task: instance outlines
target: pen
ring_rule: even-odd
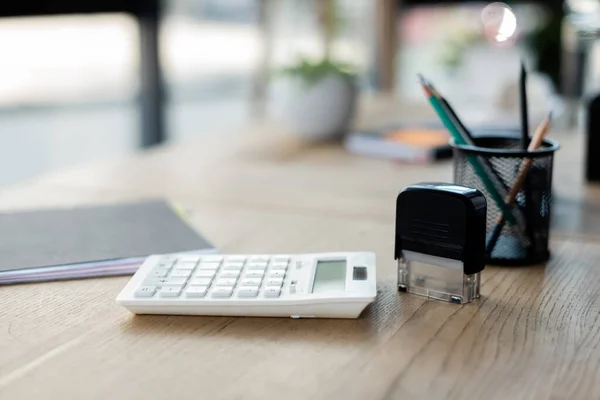
[[[528,113],[527,90],[527,72],[523,60],[521,60],[521,68],[519,84],[521,119],[521,146],[522,150],[527,150],[529,145],[529,128]],[[533,218],[532,213],[532,195],[530,187],[530,180],[528,177],[524,183],[524,199],[525,224],[526,232],[529,238],[533,238],[534,235],[532,223]]]
[[[519,87],[520,91],[520,98],[521,120],[521,125],[522,129],[521,134],[521,147],[523,150],[527,150],[529,145],[529,136],[528,115],[527,92],[526,88],[527,74],[524,63],[521,61],[521,68],[520,83]]]

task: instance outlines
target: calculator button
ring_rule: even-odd
[[[258,288],[256,287],[242,287],[237,290],[237,293],[238,297],[248,298],[252,298],[257,296],[258,294]]]
[[[268,265],[268,261],[266,260],[252,260],[248,261],[247,265]]]
[[[243,267],[243,263],[230,263],[226,264],[223,267],[224,270],[235,270],[240,271]]]
[[[201,260],[204,262],[221,262],[223,259],[223,257],[221,256],[206,256]]]
[[[162,297],[177,297],[180,295],[181,291],[181,287],[164,287],[160,289],[159,295]]]
[[[220,278],[233,278],[237,279],[239,277],[240,273],[240,271],[236,270],[227,270],[220,273]]]
[[[231,296],[233,291],[233,287],[218,287],[213,290],[211,296],[217,298],[227,298]]]
[[[155,269],[150,272],[155,273],[157,273],[153,276],[156,278],[159,278],[161,274],[165,274],[165,276],[169,274],[170,270],[168,269],[161,268],[159,269]],[[152,275],[149,272],[148,276]]]
[[[187,278],[191,275],[192,271],[190,270],[173,270],[170,275],[170,277]]]
[[[156,286],[140,286],[135,292],[135,297],[151,297],[155,294],[156,290]]]
[[[202,263],[198,266],[198,270],[217,270],[219,267],[220,263],[216,262],[211,262],[207,263]]]
[[[195,268],[196,264],[195,262],[179,262],[175,264],[175,269],[178,270],[192,270]]]
[[[186,297],[204,297],[209,287],[205,286],[192,286],[187,289],[185,293]]]
[[[159,270],[157,271],[151,271],[148,275],[149,277],[162,278],[166,277],[167,273],[167,271],[163,270]]]
[[[200,261],[200,265],[211,264],[215,264],[219,265],[221,264],[221,260],[216,260],[208,259],[208,260],[205,258]]]
[[[216,271],[214,270],[200,270],[195,273],[194,277],[199,278],[211,278],[215,276],[216,275]]]
[[[266,270],[267,266],[267,263],[251,263],[246,266],[247,270],[262,270],[262,271]]]
[[[257,287],[261,285],[262,279],[260,278],[245,278],[240,281],[240,286],[255,286]]]
[[[244,261],[228,261],[224,262],[224,267],[231,266],[236,266],[243,267],[244,263]]]
[[[239,262],[243,263],[246,259],[246,257],[244,256],[228,256],[226,260],[227,263],[232,262]]]
[[[272,270],[270,271],[269,272],[269,278],[282,278],[284,277],[286,272],[283,270]]]
[[[218,279],[215,283],[216,286],[235,286],[237,279],[231,278],[221,278],[223,279]]]
[[[269,261],[269,257],[267,256],[252,256],[247,260],[250,262],[267,262]]]
[[[159,287],[169,280],[169,278],[162,278],[146,277],[148,278],[144,279],[143,284],[145,286],[155,286]]]
[[[197,264],[201,257],[198,255],[182,255],[178,257],[178,263],[192,263]]]
[[[283,278],[267,278],[265,281],[265,286],[276,286],[281,287],[283,283]]]
[[[272,270],[286,270],[287,268],[287,263],[284,263],[279,262],[272,264],[271,269]]]
[[[161,267],[157,266],[153,266],[150,271],[161,271],[166,272],[170,271],[171,268],[170,267],[166,267],[162,266]]]
[[[166,286],[184,286],[187,280],[186,278],[182,278],[176,277],[178,278],[169,278],[165,280],[165,281],[161,283],[161,286],[165,287]]]
[[[189,284],[191,286],[209,286],[212,281],[212,279],[210,278],[195,278],[191,280]]]
[[[159,269],[159,268],[163,268],[170,269],[173,265],[175,261],[174,259],[170,260],[162,260],[157,263],[154,268]]]
[[[277,255],[279,256],[275,256],[271,259],[276,263],[283,262],[287,264],[289,262],[290,258],[289,256],[283,255]]]
[[[264,275],[264,271],[256,270],[246,271],[245,276],[247,278],[262,278]]]
[[[268,287],[264,289],[264,296],[273,298],[274,297],[279,297],[280,293],[280,288],[278,287]]]

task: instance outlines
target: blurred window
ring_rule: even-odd
[[[133,102],[137,91],[137,76],[138,32],[134,19],[126,15],[112,15],[0,18],[0,52],[3,56],[0,65],[0,157],[3,167],[0,171],[0,186],[20,181],[42,173],[69,165],[117,156],[132,151],[138,144],[138,121],[136,106]]]

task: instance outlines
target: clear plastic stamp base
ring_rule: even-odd
[[[469,275],[464,274],[463,263],[460,261],[408,251],[403,251],[403,257],[398,260],[398,286],[399,290],[439,300],[460,304],[468,303],[480,296],[480,273]]]

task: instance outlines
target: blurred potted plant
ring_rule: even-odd
[[[282,117],[294,133],[302,138],[310,140],[328,140],[342,137],[347,130],[353,116],[357,94],[355,81],[356,75],[351,66],[345,63],[333,59],[331,55],[331,48],[337,25],[334,0],[317,0],[319,8],[319,20],[323,33],[324,53],[322,58],[318,60],[300,59],[296,64],[286,67],[281,70],[282,75],[287,79],[287,95],[282,105]]]

